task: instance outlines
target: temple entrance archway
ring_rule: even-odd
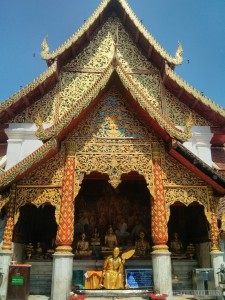
[[[193,202],[187,206],[182,203],[177,201],[170,206],[170,216],[168,224],[168,229],[169,239],[168,243],[169,247],[173,238],[174,232],[178,233],[179,237],[183,244],[184,251],[188,251],[187,250],[188,245],[193,244],[195,247],[195,254],[194,258],[198,259],[199,253],[198,253],[200,248],[210,242],[209,232],[210,226],[205,214],[204,207],[197,202]]]
[[[21,206],[19,210],[19,215],[14,227],[12,241],[15,243],[27,246],[28,244],[27,251],[23,248],[23,257],[22,256],[20,260],[34,258],[39,259],[43,259],[46,255],[48,250],[54,248],[54,244],[57,230],[57,224],[55,218],[55,207],[47,202],[38,207],[31,203]],[[37,254],[37,248],[39,252],[37,256]],[[27,255],[29,251],[29,256]]]
[[[76,248],[76,245],[82,233],[85,232],[88,239],[90,241],[96,227],[98,229],[102,247],[105,243],[105,236],[109,228],[112,227],[117,236],[119,245],[124,248],[134,246],[141,230],[145,232],[147,241],[152,245],[151,236],[151,215],[150,194],[144,177],[136,173],[131,173],[128,175],[123,175],[121,178],[121,182],[115,189],[109,182],[109,176],[95,172],[92,173],[84,176],[79,193],[75,199],[75,215],[74,238],[73,248]],[[125,226],[125,238],[121,238],[119,234],[120,226]]]

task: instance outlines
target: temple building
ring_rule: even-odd
[[[147,267],[153,270],[153,286],[160,293],[167,293],[175,289],[174,276],[179,276],[179,266],[186,267],[187,275],[193,268],[202,267],[213,268],[215,276],[215,288],[219,285],[216,273],[220,265],[225,263],[220,243],[220,236],[225,195],[225,110],[191,86],[176,74],[175,68],[182,63],[183,50],[180,43],[174,56],[166,52],[146,29],[130,7],[127,0],[104,0],[79,30],[54,51],[50,51],[47,40],[43,41],[41,55],[48,67],[46,71],[17,93],[0,104],[0,208],[5,222],[0,253],[0,265],[4,278],[0,294],[0,299],[6,299],[8,271],[12,259],[31,264],[31,293],[48,293],[53,300],[66,300],[74,279],[74,270],[100,270],[104,258],[115,244],[123,250],[136,248],[136,253],[128,262],[127,267],[141,269]],[[192,287],[188,281],[183,281],[183,289]]]

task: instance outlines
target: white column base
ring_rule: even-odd
[[[72,280],[73,262],[73,254],[53,254],[53,269],[52,278],[51,299],[54,300],[67,300],[68,295],[71,291]]]
[[[167,299],[171,299],[173,298],[172,291],[172,273],[171,258],[171,254],[172,253],[164,251],[166,252],[153,252],[151,253],[152,257],[153,275],[154,285],[155,292],[162,294],[168,294],[168,295]]]
[[[216,290],[217,289],[220,287],[219,284],[219,277],[217,273],[218,273],[219,269],[223,263],[224,266],[223,253],[224,252],[210,252],[211,257],[211,261],[212,267],[214,271],[214,277]]]
[[[0,251],[0,273],[3,273],[3,278],[2,283],[0,287],[0,299],[2,300],[6,300],[7,298],[8,280],[9,270],[9,266],[11,262],[12,258],[12,252],[6,252]]]
[[[219,269],[223,263],[224,266],[223,252],[210,252],[211,258],[211,263],[213,268],[214,274],[215,289],[218,294],[217,295],[216,299],[219,300],[224,299],[223,294],[223,290],[224,286],[219,284],[219,277],[217,273],[218,273]]]

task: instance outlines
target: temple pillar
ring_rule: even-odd
[[[218,199],[213,195],[213,191],[211,190],[212,189],[208,190],[210,209],[210,225],[211,245],[211,254],[210,252],[211,258],[211,262],[214,272],[214,277],[216,290],[221,291],[221,289],[219,285],[219,279],[218,274],[217,274],[221,265],[224,264],[223,259],[223,252],[220,251],[219,242],[219,231],[217,223],[217,218],[216,214],[218,203]]]
[[[164,190],[162,177],[161,160],[160,145],[157,143],[152,143],[152,154],[153,170],[154,182],[152,194],[153,198],[151,206],[152,233],[153,247],[152,258],[153,272],[154,284],[154,288],[157,293],[169,295],[168,299],[172,298],[172,274],[171,257],[171,253],[169,252],[167,244],[168,240],[167,220],[166,215],[166,204],[164,194]]]
[[[13,185],[11,190],[9,203],[7,207],[6,224],[4,232],[3,242],[2,247],[0,250],[0,273],[4,274],[3,275],[3,278],[0,290],[0,299],[3,300],[7,299],[8,280],[9,270],[9,266],[11,262],[12,258],[12,238],[14,223],[14,213],[16,190],[14,185]]]
[[[52,282],[51,299],[58,300],[66,300],[68,295],[71,290],[72,279],[73,263],[73,259],[72,246],[74,230],[74,180],[75,158],[75,146],[73,142],[66,142],[66,155],[64,177],[63,179],[62,196],[60,208],[60,215],[58,228],[56,240],[56,252],[53,256],[53,267]]]

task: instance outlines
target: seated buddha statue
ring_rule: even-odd
[[[89,243],[86,237],[86,234],[84,233],[82,233],[81,238],[78,242],[77,245],[75,254],[84,255],[89,255],[91,254],[91,250],[89,248]]]
[[[150,247],[149,243],[145,238],[145,232],[143,231],[142,230],[139,234],[139,238],[135,243],[135,256],[142,257],[150,254]]]
[[[173,235],[173,237],[170,244],[170,249],[173,255],[179,255],[177,256],[184,255],[184,248],[182,240],[179,237],[179,235],[176,231]]]
[[[94,246],[100,246],[101,242],[100,244],[100,235],[98,231],[98,228],[96,227],[95,226],[94,231],[91,238],[91,245]]]

